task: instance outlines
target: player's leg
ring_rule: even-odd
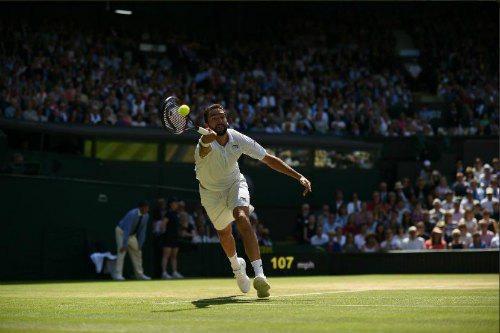
[[[262,261],[260,256],[260,252],[256,235],[250,224],[249,217],[249,208],[240,206],[234,209],[233,213],[236,225],[242,237],[247,255],[250,258],[252,266],[255,272],[254,287],[257,291],[258,297],[269,297],[270,286],[263,272]]]
[[[220,243],[229,260],[239,287],[242,292],[247,293],[250,288],[250,281],[246,273],[246,264],[244,258],[238,258],[236,253],[236,249],[235,242],[232,232],[231,224],[229,224],[224,228],[218,231],[216,228],[218,234]]]
[[[112,279],[115,280],[124,280],[123,275],[123,269],[124,261],[126,254],[126,252],[121,252],[120,250],[122,246],[123,240],[123,230],[118,226],[116,226],[115,231],[115,235],[117,246],[117,258],[115,266],[115,269],[112,275]]]

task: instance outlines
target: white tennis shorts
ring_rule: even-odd
[[[240,179],[233,183],[229,189],[222,191],[212,191],[199,187],[201,202],[216,230],[222,230],[228,226],[234,219],[233,212],[234,208],[242,206],[250,207],[250,197],[247,183],[244,177],[242,175]]]

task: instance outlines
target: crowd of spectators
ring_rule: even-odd
[[[450,108],[445,124],[434,125],[426,112],[412,112],[413,92],[408,81],[412,79],[404,69],[395,65],[395,41],[391,22],[379,20],[368,13],[331,22],[318,22],[311,18],[294,18],[281,25],[279,33],[264,32],[265,40],[212,45],[173,31],[158,35],[145,30],[138,35],[123,34],[113,29],[98,31],[66,22],[48,22],[38,25],[17,21],[3,24],[0,42],[0,76],[5,83],[0,88],[0,112],[3,117],[45,122],[65,123],[102,124],[124,126],[159,126],[158,107],[165,96],[176,95],[191,106],[192,116],[198,123],[202,122],[201,112],[209,103],[221,103],[227,108],[230,127],[243,131],[253,132],[311,134],[400,136],[450,134],[498,134],[498,69],[488,56],[492,52],[475,42],[475,31],[485,31],[477,22],[466,22],[468,29],[462,31],[464,38],[441,44],[443,33],[447,37],[455,35],[441,32],[456,27],[437,19],[431,27],[424,29],[426,22],[416,24],[413,33],[417,46],[424,51],[423,59],[432,63],[431,70],[437,69],[434,94],[444,97]],[[142,53],[136,47],[141,42],[167,44],[167,52],[159,55]]]
[[[490,164],[476,158],[473,166],[464,167],[458,163],[455,178],[452,183],[448,184],[446,175],[442,175],[439,170],[433,169],[431,161],[425,161],[417,180],[412,184],[408,177],[396,182],[392,190],[383,181],[378,189],[374,190],[370,201],[361,201],[354,192],[350,200],[345,200],[342,190],[338,190],[333,205],[324,204],[319,211],[313,211],[308,203],[304,204],[297,218],[297,231],[296,236],[299,243],[326,247],[329,252],[373,252],[397,250],[419,250],[499,248],[499,183],[500,171],[498,158],[493,159]]]

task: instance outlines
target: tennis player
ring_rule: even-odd
[[[244,294],[250,290],[250,281],[246,273],[246,264],[244,259],[238,257],[236,252],[235,241],[232,235],[231,224],[234,220],[243,240],[245,251],[252,264],[255,274],[253,285],[257,292],[258,297],[269,297],[270,286],[264,274],[257,238],[249,222],[249,215],[253,209],[250,203],[248,186],[244,177],[240,172],[237,161],[241,155],[245,154],[264,163],[273,169],[296,179],[304,186],[303,197],[311,190],[311,182],[277,157],[267,153],[265,149],[251,138],[233,129],[228,129],[228,124],[223,106],[218,104],[213,104],[204,110],[204,118],[209,134],[202,136],[199,141],[195,150],[195,165],[196,177],[199,182],[199,187],[201,202],[218,233],[220,242],[229,260],[239,287]]]

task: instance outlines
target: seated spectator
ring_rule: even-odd
[[[493,196],[493,188],[489,187],[485,190],[486,196],[482,201],[481,199],[481,207],[484,208],[488,209],[492,214],[493,211],[493,203],[495,202],[499,202],[499,199],[494,197]]]
[[[179,239],[181,242],[190,243],[193,241],[193,237],[195,236],[195,232],[194,227],[193,225],[189,223],[188,215],[185,211],[179,213]]]
[[[490,212],[486,209],[483,210],[482,219],[479,220],[478,224],[482,222],[483,220],[487,225],[488,227],[486,228],[495,234],[498,229],[498,222],[491,218],[491,216]]]
[[[480,220],[478,224],[479,227],[478,230],[480,234],[481,240],[486,246],[486,247],[490,247],[491,243],[491,241],[495,235],[492,231],[488,230],[488,222],[484,220]]]
[[[477,227],[477,221],[473,216],[472,210],[468,208],[466,210],[465,208],[464,216],[460,221],[459,223],[463,221],[465,223],[467,230],[467,232],[471,233],[471,234],[476,231]]]
[[[422,221],[418,222],[417,222],[416,226],[417,230],[417,237],[420,237],[424,239],[424,240],[428,240],[430,237],[426,230],[425,223]]]
[[[347,213],[347,209],[345,205],[341,205],[336,218],[335,224],[343,228],[347,225],[348,216],[350,216]]]
[[[405,229],[403,225],[398,225],[396,228],[396,233],[394,237],[402,243],[404,239],[408,238],[408,234],[407,234]]]
[[[402,248],[400,241],[396,238],[394,236],[392,229],[387,229],[385,232],[385,236],[384,241],[380,244],[381,248],[382,251],[384,251],[401,250]]]
[[[348,233],[346,237],[346,241],[343,247],[342,248],[342,252],[345,253],[355,253],[359,251],[358,248],[354,242],[354,236],[352,233]]]
[[[368,228],[367,224],[363,224],[362,226],[361,224],[360,232],[354,236],[354,242],[358,248],[359,250],[365,243],[365,237],[368,232]]]
[[[304,228],[307,227],[309,215],[310,215],[310,205],[306,203],[304,203],[301,207],[301,212],[297,215],[296,220],[296,239],[299,244],[308,243],[310,243],[305,241],[304,234]]]
[[[360,251],[366,253],[372,253],[379,252],[380,248],[375,235],[374,233],[367,233],[365,237],[365,244],[361,247]]]
[[[497,232],[493,238],[490,244],[490,248],[499,248],[500,243],[499,232]]]
[[[402,240],[402,249],[405,250],[421,250],[425,249],[425,240],[421,237],[417,236],[417,227],[413,226],[410,226],[408,230],[408,237]]]
[[[463,217],[464,211],[461,207],[461,200],[457,198],[457,199],[454,200],[453,209],[452,216],[453,214],[453,221],[455,221],[458,223],[462,218]]]
[[[496,221],[499,222],[500,220],[500,206],[499,202],[493,202],[493,212],[491,214],[491,218]]]
[[[335,233],[334,231],[330,231],[328,234],[328,241],[327,246],[328,252],[335,253],[340,253],[342,249],[342,247],[339,242],[335,241]]]
[[[435,223],[443,219],[444,211],[445,213],[444,209],[441,208],[441,201],[437,198],[433,200],[433,209],[430,210],[429,213],[431,221]]]
[[[303,233],[303,243],[310,244],[311,242],[311,237],[313,237],[316,233],[316,217],[314,214],[310,214],[312,215],[309,215],[308,222],[306,226],[304,226]]]
[[[448,243],[448,249],[466,249],[467,247],[465,243],[461,240],[461,235],[460,230],[456,229],[455,228],[452,232],[452,238],[451,242]]]
[[[461,203],[461,207],[464,211],[468,208],[473,209],[475,202],[479,202],[473,198],[471,189],[467,189],[465,192],[465,196],[462,199]]]
[[[469,247],[471,249],[482,249],[486,248],[486,244],[482,241],[480,232],[479,231],[475,231],[472,237],[472,242]]]
[[[273,246],[273,243],[270,237],[270,232],[268,228],[264,228],[261,233],[261,238],[259,242],[259,245],[264,246]]]
[[[491,178],[492,174],[491,173],[492,168],[491,167],[489,164],[485,164],[483,168],[483,173],[480,175],[479,179],[477,179],[481,185],[485,187],[489,187],[490,186]]]
[[[448,185],[446,177],[441,177],[439,182],[439,186],[436,187],[436,194],[441,200],[445,199],[445,197],[448,192],[452,194],[454,193]]]
[[[451,190],[447,190],[444,195],[445,197],[443,201],[441,203],[441,208],[445,211],[452,210],[454,207],[454,198],[453,193]]]
[[[314,246],[319,246],[324,245],[328,243],[328,236],[323,233],[323,227],[320,225],[318,225],[316,229],[316,233],[310,239],[310,244]]]
[[[469,248],[471,243],[472,243],[472,238],[471,234],[467,231],[467,229],[466,225],[464,221],[460,221],[462,222],[459,222],[457,227],[460,232],[460,241],[467,245],[465,246],[468,248]]]
[[[351,215],[352,214],[361,211],[361,202],[358,198],[358,193],[356,192],[355,191],[352,195],[352,200],[348,203],[347,208],[347,214]]]
[[[459,223],[453,220],[453,215],[451,210],[449,210],[445,213],[444,218],[444,222],[445,226],[443,231],[445,240],[447,243],[452,241],[452,231],[456,229],[457,229],[458,224]]]
[[[330,231],[336,232],[335,231],[336,227],[344,227],[341,225],[337,225],[336,222],[336,215],[334,212],[330,212],[329,215],[328,221],[323,226],[323,230],[324,234],[328,235]]]
[[[465,195],[465,192],[469,186],[469,184],[465,181],[464,176],[464,174],[460,172],[459,171],[456,175],[456,180],[454,184],[453,185],[453,189],[455,196],[459,196],[461,197]]]
[[[427,249],[431,250],[435,250],[446,249],[447,244],[445,242],[442,238],[443,233],[442,232],[440,228],[436,227],[432,230],[432,231],[430,239],[429,239],[425,242],[426,248]]]
[[[350,214],[348,218],[347,224],[344,226],[343,230],[343,234],[346,235],[349,233],[357,234],[357,228],[355,224],[355,214]]]
[[[430,215],[429,211],[425,210],[423,212],[423,218],[422,222],[424,223],[426,233],[430,234],[435,226],[436,222],[432,221]]]
[[[385,238],[385,227],[383,223],[379,222],[377,224],[375,235],[378,244],[380,244]]]
[[[317,221],[318,225],[322,225],[323,226],[328,223],[329,219],[330,211],[330,207],[328,204],[324,204],[321,211],[317,216]]]
[[[337,190],[336,192],[336,196],[335,201],[333,207],[334,212],[339,213],[340,209],[340,207],[344,205],[343,197],[343,193],[342,190]],[[346,212],[347,214],[347,209]]]
[[[196,244],[201,243],[210,243],[212,242],[210,237],[209,237],[208,233],[204,224],[199,224],[197,227],[196,234],[193,236],[192,241],[192,242]]]
[[[485,198],[485,192],[482,187],[478,187],[477,182],[477,180],[473,178],[469,183],[470,184],[470,188],[473,199],[476,200],[480,201]]]

